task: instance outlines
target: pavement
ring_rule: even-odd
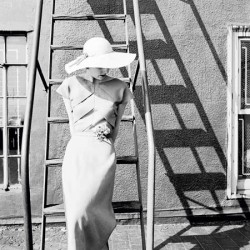
[[[155,226],[155,235],[154,250],[175,250],[206,249],[216,250],[226,249],[231,250],[246,249],[250,249],[250,221],[246,220],[242,221],[228,221],[208,223],[198,223],[194,226],[189,223],[157,224]],[[118,224],[110,238],[109,243],[110,250],[141,250],[140,225],[122,225]],[[7,226],[0,226],[0,250],[16,250],[25,249],[24,244],[25,235],[22,225],[9,225]],[[46,250],[66,250],[67,246],[66,237],[66,230],[64,224],[53,224],[46,227]],[[38,250],[40,245],[40,225],[33,225],[33,245],[34,250]]]

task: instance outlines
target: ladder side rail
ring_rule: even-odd
[[[141,183],[140,174],[139,155],[138,142],[135,115],[135,102],[133,98],[130,102],[130,106],[133,119],[132,124],[132,130],[134,142],[134,151],[135,155],[137,158],[136,167],[137,187],[138,197],[140,204],[140,218],[141,234],[142,250],[145,250],[146,248],[145,230],[144,223],[143,209],[142,202],[142,196]],[[130,51],[129,40],[128,21],[127,4],[127,0],[123,0],[123,5],[124,13],[126,17],[124,23],[125,21],[125,30],[126,44],[128,49],[127,50],[128,54]],[[134,92],[138,74],[139,72],[139,63],[138,61],[137,65],[134,78],[132,82],[132,80],[131,65],[128,66],[128,74],[130,81],[130,88],[132,92]]]
[[[45,248],[45,232],[46,234],[45,230],[46,218],[47,220],[45,213],[44,215],[44,210],[43,212],[42,210],[42,214],[41,229],[41,235],[40,250],[44,250]],[[43,186],[44,189],[43,192],[43,211],[44,209],[46,205],[47,189],[47,184],[48,170],[46,165],[44,168]]]
[[[43,201],[42,215],[41,232],[41,236],[40,249],[43,250],[45,249],[45,240],[46,228],[45,230],[46,224],[46,216],[44,212],[44,210],[47,206],[47,184],[48,170],[46,165],[44,163],[44,167],[43,192]],[[52,87],[50,83],[47,90],[47,99],[46,104],[47,102],[46,109],[46,114],[45,141],[45,157],[44,161],[45,163],[48,159],[49,155],[49,145],[50,129],[50,125],[48,121],[48,117],[50,117],[51,96],[51,89]],[[51,79],[52,71],[52,54],[53,52],[51,46],[49,47],[48,74],[48,79]],[[50,45],[53,43],[54,23],[54,22],[53,18],[51,18],[50,23],[50,28],[51,26],[50,33]],[[52,17],[55,11],[55,0],[52,0],[51,11],[51,16]]]
[[[54,39],[54,27],[55,21],[52,17],[50,21],[50,41],[48,66],[48,79],[51,79],[52,77],[52,69],[53,63],[52,65],[53,57],[53,49],[50,47],[53,45]],[[51,98],[51,90],[52,86],[50,85],[48,90],[47,103],[47,113],[46,132],[46,146],[47,150],[46,151],[45,160],[48,160],[49,155],[48,146],[47,148],[48,144],[49,140],[48,140],[50,133],[50,128],[48,122],[48,117],[50,117]],[[55,0],[52,0],[51,13],[51,18],[54,14],[55,12]]]
[[[136,166],[137,186],[138,198],[141,205],[140,214],[141,238],[142,236],[142,250],[146,249],[145,233],[144,224],[143,212],[142,207],[142,197],[141,182],[140,175],[139,154],[138,143],[137,130],[135,116],[135,102],[133,98],[130,102],[130,106],[133,119],[132,124],[132,130],[134,142],[134,151],[135,155],[137,158]],[[123,6],[125,17],[126,15],[125,22],[125,30],[126,44],[128,48],[127,50],[128,54],[130,51],[129,40],[128,21],[127,4],[127,0],[123,0]],[[136,67],[135,78],[133,82],[132,81],[131,65],[128,66],[128,74],[130,81],[130,89],[133,93],[135,89],[135,84],[137,79],[139,68],[139,62]]]
[[[52,88],[51,84],[49,84],[47,94],[47,99],[46,114],[47,112],[46,121],[46,127],[45,136],[46,134],[45,143],[45,163],[49,158],[49,143],[50,129],[50,125],[48,121],[48,119],[50,116],[51,98],[51,88]],[[52,73],[52,54],[53,52],[50,47],[49,50],[49,54],[48,73],[48,79],[51,79]],[[54,21],[51,17],[51,19],[50,28],[51,26],[50,33],[50,46],[53,42],[54,25]],[[55,0],[52,0],[51,12],[51,16],[54,14],[55,8]],[[43,199],[45,203],[44,204],[44,208],[46,205],[46,194],[45,197]],[[45,171],[46,173],[46,170]]]
[[[136,158],[137,156],[136,168],[137,188],[138,197],[140,204],[141,208],[140,209],[140,220],[141,234],[142,250],[145,250],[146,248],[145,230],[144,223],[143,209],[142,202],[142,196],[140,172],[139,158],[138,139],[137,134],[137,130],[135,116],[135,102],[133,98],[130,102],[130,106],[133,119],[132,124],[132,130],[134,142],[134,151]],[[124,13],[126,17],[125,20],[125,30],[126,44],[128,49],[127,50],[128,54],[130,51],[129,40],[128,21],[127,4],[127,0],[123,0],[123,3]],[[128,74],[130,81],[130,89],[133,93],[135,89],[135,84],[137,79],[139,68],[139,64],[138,62],[136,69],[134,81],[132,81],[131,65],[128,66]]]
[[[46,165],[44,163],[44,168],[43,185],[43,189],[42,208],[42,213],[41,232],[41,236],[40,249],[43,250],[45,249],[45,236],[46,232],[45,228],[46,220],[47,219],[45,213],[44,215],[44,210],[47,206],[47,187],[48,169]],[[50,112],[48,107],[51,105],[51,85],[48,86],[47,95],[47,105],[46,109],[47,114],[46,121],[46,125],[45,131],[46,129],[45,136],[45,143],[46,147],[45,152],[45,163],[48,158],[49,152],[49,147],[46,146],[49,144],[50,125],[48,122],[48,116]]]
[[[138,157],[138,146],[136,129],[135,114],[135,107],[134,109],[135,104],[133,98],[130,102],[131,113],[133,118],[132,126],[134,143],[135,149],[135,156]],[[124,21],[125,31],[125,40],[127,47],[127,53],[131,52],[130,51],[129,41],[128,22],[127,17],[128,19],[127,6],[127,0],[123,0],[123,6],[124,14],[126,17]],[[134,82],[132,82],[132,79],[131,74],[132,76],[131,70],[131,66],[129,65],[127,66],[129,81],[129,87],[132,92],[134,91]]]
[[[130,102],[130,106],[132,117],[133,115],[133,120],[132,124],[133,134],[135,149],[135,156],[138,157],[138,146],[136,130],[136,123],[134,118],[135,116],[134,104],[134,100],[132,99]],[[129,40],[128,23],[128,19],[127,21],[128,16],[127,9],[127,0],[123,0],[123,8],[124,14],[126,17],[124,21],[125,33],[125,40],[127,47],[127,53],[131,52],[130,51]],[[132,79],[131,75],[131,66],[129,65],[127,66],[129,81],[129,87],[132,92],[134,91],[133,84],[131,80]]]
[[[135,115],[135,103],[134,99],[131,99],[131,111],[133,118],[134,118],[132,123],[133,129],[133,133],[135,149],[135,155],[137,158],[136,167],[137,185],[138,198],[141,205],[140,214],[140,224],[141,228],[142,246],[142,250],[145,250],[146,248],[145,228],[144,225],[144,218],[143,211],[142,198],[141,179],[139,159],[139,153],[138,144],[137,129]]]
[[[127,5],[127,0],[123,0],[123,6],[124,14],[126,17],[124,21],[125,31],[125,40],[127,47],[127,51],[125,52],[129,53],[130,52],[129,41],[128,23]],[[128,76],[130,80],[131,78],[131,67],[129,64],[127,68],[128,72]]]
[[[29,81],[29,86],[27,98],[27,102],[25,112],[23,133],[22,140],[21,168],[21,172],[22,178],[21,182],[22,184],[23,200],[24,214],[24,224],[25,236],[26,250],[33,250],[32,228],[31,213],[30,191],[29,176],[29,156],[30,140],[32,117],[34,100],[35,86],[36,77],[37,61],[39,49],[40,34],[42,14],[43,0],[40,0],[37,5],[37,10],[35,22],[34,33],[31,62],[30,64]]]
[[[133,0],[134,14],[136,30],[137,42],[139,57],[140,67],[140,71],[142,79],[142,83],[144,99],[145,119],[147,133],[148,145],[148,181],[147,216],[147,227],[146,248],[148,250],[152,250],[154,247],[154,212],[155,180],[155,149],[154,138],[153,125],[149,95],[148,86],[146,67],[143,48],[141,23],[139,11],[139,7],[138,0]]]

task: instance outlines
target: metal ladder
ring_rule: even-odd
[[[30,184],[29,181],[29,167],[30,145],[31,131],[33,111],[35,91],[36,81],[36,73],[38,72],[46,91],[51,87],[52,81],[48,85],[44,76],[38,60],[41,26],[43,6],[43,0],[38,0],[35,20],[33,41],[31,57],[29,65],[29,86],[27,96],[27,100],[24,120],[24,124],[22,140],[21,163],[21,170],[22,176],[21,176],[24,216],[25,246],[26,250],[33,250],[32,220],[31,215]],[[154,199],[155,167],[155,149],[153,127],[148,85],[146,66],[144,55],[143,43],[140,17],[138,0],[133,0],[134,17],[135,23],[137,44],[139,59],[134,79],[134,83],[136,82],[138,73],[140,72],[143,94],[143,99],[146,129],[147,133],[148,149],[148,171],[147,202],[147,226],[146,249],[151,250],[154,248]]]
[[[51,125],[68,123],[68,118],[54,117],[51,116],[52,94],[52,86],[59,85],[62,83],[63,79],[54,79],[52,74],[53,54],[54,50],[82,50],[82,46],[73,46],[69,45],[63,46],[53,44],[55,22],[62,21],[72,21],[95,20],[95,21],[102,20],[121,20],[124,22],[125,40],[125,44],[114,44],[111,46],[115,49],[122,49],[129,53],[128,25],[126,0],[123,0],[123,7],[124,13],[120,14],[94,15],[83,15],[79,16],[69,15],[57,15],[55,12],[55,5],[56,1],[52,0],[51,23],[49,65],[48,79],[47,98],[47,112],[45,156],[44,176],[42,217],[41,234],[41,250],[45,249],[46,220],[48,216],[64,215],[64,204],[52,204],[47,205],[48,185],[48,169],[52,167],[61,167],[62,163],[62,159],[49,159],[50,137],[50,127]],[[138,147],[135,116],[134,100],[130,100],[130,115],[124,115],[122,118],[122,122],[131,123],[134,142],[134,155],[130,156],[117,157],[117,165],[122,164],[127,164],[134,165],[136,169],[138,196],[138,200],[118,202],[113,202],[114,213],[138,213],[139,215],[141,228],[142,250],[146,249],[143,214],[142,199],[138,153]],[[134,90],[139,70],[139,62],[138,64],[134,79],[134,81],[132,81],[130,66],[128,66],[128,78],[122,78],[122,80],[128,83],[132,92]]]

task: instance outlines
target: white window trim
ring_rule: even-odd
[[[227,198],[232,199],[242,197],[250,197],[250,179],[239,180],[238,175],[238,116],[240,108],[239,101],[239,96],[240,76],[239,72],[240,68],[240,55],[239,51],[240,47],[239,37],[250,37],[250,25],[233,25],[228,28],[228,75],[227,98],[228,107],[227,114],[227,118],[228,144],[227,157],[228,161],[227,172]],[[239,188],[241,191],[239,192]]]
[[[3,156],[1,157],[3,160],[3,184],[0,184],[0,189],[2,189],[6,191],[12,189],[21,188],[21,184],[20,183],[16,184],[12,184],[10,187],[9,180],[9,163],[8,161],[10,157],[13,158],[21,159],[21,153],[20,153],[16,155],[9,155],[8,152],[9,145],[8,144],[8,128],[13,127],[9,125],[8,124],[8,103],[7,86],[6,84],[7,80],[7,70],[5,66],[3,66],[3,85],[4,83],[3,90],[3,122],[2,127],[3,125]],[[26,68],[26,88],[27,90],[28,82],[28,42],[26,39],[26,62],[22,63],[20,63],[20,66],[25,66]],[[26,31],[15,31],[11,32],[3,32],[5,37],[18,35],[25,36],[27,40],[28,38],[28,32]],[[6,48],[4,47],[4,52],[3,50],[4,58],[6,58],[6,53],[5,55]],[[27,98],[26,94],[25,96],[17,96],[17,98]],[[18,126],[19,128],[24,126],[20,125],[22,126]],[[3,45],[6,46],[6,43]],[[14,128],[17,126],[13,126]],[[19,65],[19,63],[16,64]]]

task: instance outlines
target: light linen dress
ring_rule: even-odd
[[[112,206],[112,200],[116,163],[116,157],[112,139],[107,137],[98,137],[95,131],[100,125],[108,127],[112,131],[116,124],[116,120],[120,103],[126,104],[132,97],[132,94],[125,83],[117,79],[106,76],[102,81],[83,76],[73,76],[65,79],[57,91],[60,94],[65,98],[70,100],[71,112],[73,123],[73,129],[72,136],[67,146],[63,162],[62,171],[62,176],[68,240],[68,250],[100,250],[104,248],[116,224],[115,218]]]

